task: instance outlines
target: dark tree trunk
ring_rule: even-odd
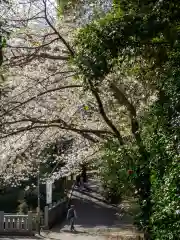
[[[139,200],[142,213],[142,217],[144,221],[144,224],[147,226],[145,234],[145,238],[146,240],[150,240],[151,239],[150,234],[151,231],[149,222],[152,210],[151,195],[151,183],[150,178],[151,174],[149,166],[149,154],[146,149],[143,143],[140,133],[139,123],[137,119],[136,110],[133,104],[129,101],[124,92],[113,83],[110,86],[110,87],[114,94],[114,96],[117,100],[120,105],[125,105],[129,113],[129,116],[131,120],[131,131],[136,141],[136,143],[139,148],[139,152],[141,156],[137,168],[137,177],[135,181],[135,186],[138,192]],[[143,204],[144,201],[146,201],[146,204]]]

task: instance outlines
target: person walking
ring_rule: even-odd
[[[79,187],[80,187],[80,174],[76,176],[76,186]]]
[[[83,178],[83,182],[86,183],[87,181],[87,169],[86,164],[83,164],[82,167],[82,174],[81,174]]]
[[[83,178],[81,175],[80,180],[80,188],[82,191],[85,190]]]
[[[74,222],[75,224],[75,218],[77,218],[77,216],[74,205],[71,205],[70,209],[68,210],[67,217],[68,222],[69,220],[70,227],[70,231],[75,231]]]

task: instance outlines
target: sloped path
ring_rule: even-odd
[[[67,221],[62,224],[58,224],[45,236],[49,239],[70,240],[76,239],[77,240],[92,240],[99,239],[97,240],[114,239],[122,239],[124,238],[114,238],[109,235],[119,235],[127,237],[123,239],[137,239],[134,237],[137,236],[130,217],[125,216],[119,217],[117,213],[122,214],[119,208],[110,205],[105,202],[100,194],[100,185],[98,181],[93,179],[89,179],[89,191],[81,191],[78,189],[74,189],[72,196],[72,204],[75,205],[77,216],[78,217],[75,224],[76,229],[76,233],[70,233],[69,228]]]

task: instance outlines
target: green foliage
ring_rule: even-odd
[[[0,42],[0,48],[5,48],[7,45],[7,41],[5,37],[0,37],[2,38]]]
[[[166,18],[168,2],[164,1],[160,4],[156,1],[152,1],[145,5],[145,3],[141,1],[121,1],[120,5],[116,4],[112,11],[102,18],[91,23],[77,33],[75,39],[75,45],[77,50],[77,54],[74,60],[79,69],[81,74],[87,78],[95,79],[96,84],[97,80],[102,78],[111,71],[114,64],[120,64],[124,61],[125,57],[130,61],[132,57],[136,57],[136,60],[143,57],[145,61],[148,60],[149,68],[154,67],[158,67],[167,60],[167,55],[179,38],[179,25],[177,21],[178,19],[176,13],[174,18],[170,17],[176,5],[176,12],[178,12],[180,4],[177,1],[176,4],[172,4],[168,13],[170,18]],[[159,19],[159,15],[161,16],[161,20]],[[127,6],[129,6],[127,11]]]
[[[153,234],[154,238],[158,240],[161,239],[165,240],[172,239],[177,239],[180,235],[180,193],[179,184],[180,168],[179,159],[177,156],[169,168],[165,173],[162,180],[161,180],[156,177],[152,182],[152,186],[153,202],[154,202],[153,209],[153,213],[151,217],[151,221]]]
[[[65,13],[66,15],[66,12],[72,9],[75,4],[77,4],[78,1],[76,0],[57,0],[57,14],[60,19]]]
[[[28,212],[28,206],[26,202],[24,201],[23,201],[19,204],[18,209],[18,213],[23,214],[27,214]]]
[[[139,225],[151,232],[154,240],[174,239],[178,239],[180,226],[179,218],[179,192],[176,191],[179,184],[179,167],[177,159],[179,152],[180,133],[179,129],[180,103],[180,73],[179,69],[180,51],[180,29],[179,27],[180,1],[159,1],[155,0],[149,1],[124,0],[122,1],[114,1],[114,6],[111,12],[104,17],[91,23],[77,33],[75,40],[77,54],[74,61],[79,70],[80,74],[87,83],[90,78],[95,86],[102,83],[103,79],[112,71],[114,67],[121,70],[124,77],[131,77],[148,85],[156,90],[157,94],[157,101],[149,108],[147,112],[141,113],[142,118],[137,118],[139,125],[138,132],[133,133],[136,140],[136,150],[134,156],[131,151],[127,151],[127,147],[122,146],[120,151],[111,144],[105,148],[105,154],[103,158],[102,171],[103,181],[107,188],[121,195],[128,181],[124,173],[130,160],[134,159],[134,167],[137,173],[133,180],[134,185],[137,189],[142,213],[139,220]],[[128,147],[132,150],[132,142]]]
[[[137,158],[136,149],[135,150],[133,146],[127,146],[119,147],[118,143],[113,141],[109,141],[103,148],[104,152],[99,169],[100,169],[100,174],[101,180],[103,183],[103,188],[106,196],[108,200],[112,201],[111,202],[115,201],[120,202],[123,196],[133,196],[134,194],[134,187],[133,183],[134,179],[133,180],[134,176],[129,176],[128,174],[128,170],[131,169],[135,169],[135,162]]]
[[[116,24],[121,18],[123,14],[120,13],[113,15],[113,13],[106,16],[106,17],[98,21],[95,21],[79,31],[76,36],[75,43],[77,47],[77,55],[75,59],[75,63],[80,68],[81,72],[84,76],[89,76],[94,77],[97,79],[102,77],[109,72],[113,59],[118,56],[118,52],[121,46],[116,40],[118,40],[121,34],[121,30],[118,34],[119,29],[117,28]]]
[[[173,99],[176,94],[177,97],[178,93],[171,90],[171,85],[174,90],[174,84],[172,85],[169,84],[168,88],[166,92],[168,96],[165,103],[160,105],[160,99],[155,103],[152,108],[149,115],[147,115],[143,126],[144,130],[143,134],[146,145],[149,150],[150,154],[151,180],[152,187],[151,188],[151,194],[153,207],[152,211],[151,220],[151,224],[153,239],[161,240],[162,239],[177,239],[179,235],[180,224],[179,217],[180,195],[179,188],[180,178],[179,180],[180,173],[179,154],[178,150],[179,140],[178,141],[179,135],[178,129],[174,127],[173,119],[175,115],[174,114],[176,111],[173,105],[174,100]]]

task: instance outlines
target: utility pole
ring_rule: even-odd
[[[39,236],[40,234],[40,163],[38,163],[38,167],[37,182],[37,202],[38,200],[37,205],[37,228]]]

